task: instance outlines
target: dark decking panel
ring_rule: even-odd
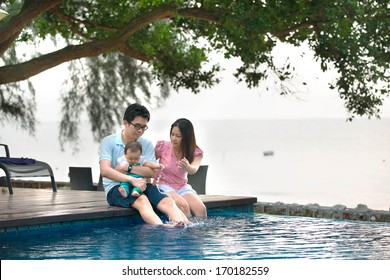
[[[15,227],[74,221],[116,217],[135,215],[139,213],[135,210],[130,208],[113,207],[108,205],[106,201],[104,192],[92,191],[59,190],[56,193],[51,190],[40,189],[14,188],[14,194],[11,195],[6,192],[2,192],[0,196],[0,229]],[[207,208],[211,208],[226,207],[244,205],[252,205],[258,201],[255,197],[211,195],[200,195]]]

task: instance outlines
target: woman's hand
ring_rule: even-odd
[[[178,166],[188,172],[188,174],[195,174],[197,171],[200,165],[201,159],[201,157],[195,157],[193,161],[190,163],[185,157],[178,162]]]
[[[188,160],[184,157],[184,158],[180,160],[178,166],[179,164],[179,167],[187,171],[188,172],[192,171],[191,170],[191,166],[192,167]]]

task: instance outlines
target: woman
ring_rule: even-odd
[[[191,217],[191,212],[198,217],[207,217],[207,209],[193,188],[188,183],[187,175],[196,173],[200,165],[203,156],[203,152],[197,145],[193,126],[191,122],[184,118],[176,120],[171,126],[170,133],[170,141],[158,141],[155,148],[156,158],[160,161],[158,162],[166,167],[156,174],[155,182],[162,191],[169,194],[187,217]]]

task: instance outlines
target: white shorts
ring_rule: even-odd
[[[159,187],[158,188],[165,193],[169,195],[169,192],[175,192],[181,196],[183,196],[186,194],[190,193],[197,194],[195,190],[193,189],[191,185],[187,184],[182,187],[179,189],[172,188],[171,186],[165,184],[161,184],[157,186]]]

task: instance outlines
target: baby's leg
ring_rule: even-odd
[[[125,199],[128,195],[124,187],[120,186],[118,189],[118,190]]]
[[[135,197],[139,197],[141,193],[141,190],[139,188],[135,187],[134,187],[132,191],[132,194],[131,195]]]

